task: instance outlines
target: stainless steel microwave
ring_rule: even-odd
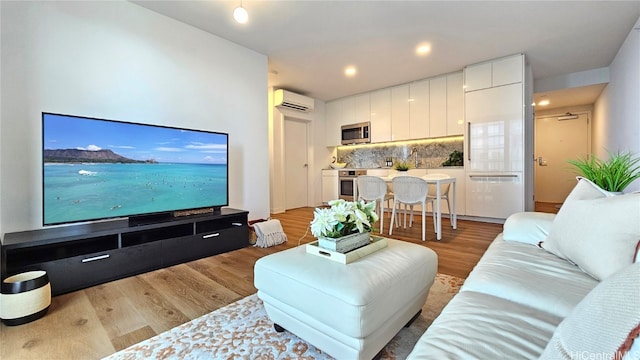
[[[370,134],[371,122],[362,122],[362,123],[343,125],[341,128],[341,144],[344,145],[355,144],[370,143],[371,141]]]

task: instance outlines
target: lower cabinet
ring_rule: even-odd
[[[466,181],[466,214],[472,216],[501,219],[505,219],[511,214],[524,211],[524,187],[523,174],[520,172],[512,173],[488,174],[476,173],[468,173]]]
[[[332,200],[338,199],[339,195],[338,183],[338,178],[339,170],[322,170],[322,200],[325,204]]]
[[[249,246],[248,212],[234,209],[223,209],[220,214],[191,216],[161,223],[149,224],[141,226],[130,226],[125,219],[106,223],[87,224],[6,234],[2,242],[0,267],[2,279],[15,274],[33,270],[43,270],[47,272],[50,282],[53,296],[125,277]]]

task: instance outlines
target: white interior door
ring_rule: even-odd
[[[537,202],[563,203],[567,196],[576,184],[576,175],[572,166],[566,160],[587,156],[590,152],[589,113],[585,113],[574,116],[552,116],[535,118],[535,140],[534,151],[536,158],[534,186],[534,197]]]
[[[285,151],[285,160],[284,164],[285,170],[285,209],[290,209],[304,207],[308,205],[307,199],[308,193],[308,152],[307,123],[295,120],[285,119],[285,129],[284,133]]]

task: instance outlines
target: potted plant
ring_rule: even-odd
[[[407,161],[397,161],[394,165],[394,169],[398,171],[407,171],[411,168],[411,164]]]
[[[454,150],[451,154],[450,152],[449,158],[440,165],[443,166],[463,166],[463,161],[464,161],[463,157],[463,153],[457,150]]]
[[[599,159],[594,156],[582,157],[575,160],[568,160],[568,163],[574,166],[580,175],[591,181],[603,189],[612,192],[621,192],[634,181],[640,177],[640,158],[634,157],[631,152],[620,153],[622,152],[612,153],[608,151],[609,156],[608,160],[603,160]]]
[[[378,216],[375,211],[376,205],[375,201],[365,204],[364,201],[351,202],[341,199],[329,201],[330,208],[316,208],[314,212],[314,218],[310,224],[312,234],[318,238],[318,246],[343,253],[368,244],[370,240],[370,233],[373,228],[373,224],[378,220]]]

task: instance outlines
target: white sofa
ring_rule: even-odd
[[[418,341],[408,359],[536,359],[540,357],[548,359],[614,359],[617,351],[621,359],[640,359],[640,263],[633,264],[640,244],[640,194],[631,194],[613,199],[610,194],[593,192],[591,183],[580,181],[558,215],[531,212],[514,214],[505,221],[503,233],[497,236],[456,295]],[[578,246],[578,250],[600,254],[603,261],[610,262],[608,251],[613,247],[620,259],[604,268],[605,274],[589,275],[584,269],[590,266],[576,255],[560,257],[551,251],[553,240],[569,229],[574,232],[585,231],[585,241]],[[613,221],[611,233],[619,232],[610,240],[598,233],[607,228],[602,222]],[[589,208],[594,214],[570,213],[573,205]],[[616,208],[623,207],[614,211],[608,205],[612,202]],[[623,225],[614,223],[624,217]],[[599,203],[589,202],[598,198]]]

